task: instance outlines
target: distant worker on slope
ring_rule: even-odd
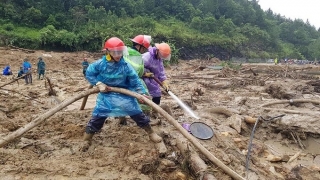
[[[41,56],[40,58],[39,56],[37,66],[38,70],[37,68],[38,72],[38,78],[40,81],[41,74],[42,76],[41,81],[44,77],[46,67],[46,65]]]
[[[12,71],[11,70],[10,65],[8,65],[4,67],[3,72],[2,74],[6,76],[12,75]]]
[[[23,67],[19,67],[21,68],[19,69],[17,77],[21,77],[24,73],[23,71]]]
[[[32,68],[30,61],[29,63],[27,58],[25,58],[23,63],[22,65],[23,69],[23,73],[28,75],[25,76],[25,83],[27,84],[31,83],[29,84],[32,84],[32,72],[31,68]]]
[[[83,62],[82,63],[83,71],[83,75],[86,76],[86,71],[89,65],[89,61],[88,63],[87,58],[84,58]]]
[[[96,105],[92,113],[92,116],[87,125],[85,130],[84,141],[82,148],[85,152],[90,146],[93,135],[100,130],[108,117],[130,116],[136,123],[140,127],[148,133],[150,140],[156,143],[161,142],[162,138],[155,133],[149,123],[150,121],[149,117],[144,114],[141,109],[136,98],[127,95],[109,91],[111,87],[118,87],[127,89],[143,95],[146,93],[144,88],[135,70],[124,60],[123,55],[126,50],[126,46],[124,45],[123,41],[116,37],[112,37],[105,42],[104,50],[106,50],[106,55],[100,59],[90,64],[86,73],[86,79],[89,81],[91,85],[99,86],[100,92],[97,97]],[[139,98],[140,103],[144,101]]]
[[[274,60],[275,65],[277,65],[278,64],[278,60],[277,56]]]

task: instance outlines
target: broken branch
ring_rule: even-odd
[[[291,103],[289,104],[296,103],[307,103],[320,104],[320,101],[315,100],[303,99],[292,99],[288,100],[282,100],[274,102],[267,103],[260,106],[263,107],[277,104]]]

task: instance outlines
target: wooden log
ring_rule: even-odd
[[[89,96],[90,95],[88,95],[84,97],[81,105],[80,110],[84,110],[84,109],[86,105],[87,100]],[[93,85],[89,85],[88,90],[93,88]]]
[[[290,103],[288,104],[299,103],[309,103],[318,104],[316,105],[320,104],[320,101],[307,99],[292,99],[290,100],[283,100],[267,103],[260,106],[263,107],[264,107],[277,104],[283,104]]]
[[[196,151],[181,137],[177,138],[174,139],[177,139],[177,146],[183,156],[187,157],[187,160],[189,164],[191,169],[197,177],[197,179],[204,180],[216,180],[216,178],[211,174],[207,172],[208,168],[208,167],[205,163],[200,157]]]
[[[273,111],[280,111],[288,113],[299,114],[304,114],[319,115],[320,113],[320,112],[314,111],[308,111],[294,110],[284,109],[276,108],[272,108],[262,107],[266,110]]]
[[[253,73],[254,77],[255,76],[259,75],[250,68],[249,70]]]
[[[53,86],[49,78],[47,77],[45,77],[49,85],[49,95],[52,96],[50,95],[55,96],[56,96],[56,92],[54,91]]]
[[[27,75],[31,73],[28,73],[20,77],[18,77],[7,83],[5,83],[1,85],[0,84],[0,88],[1,88],[14,82],[18,81],[18,80],[23,78]]]
[[[209,151],[204,147],[202,146],[200,142],[182,127],[178,122],[159,106],[144,96],[126,89],[111,87],[111,91],[116,92],[128,95],[134,97],[138,99],[143,99],[144,102],[149,105],[158,112],[162,115],[185,137],[202,153],[212,162],[220,168],[227,174],[236,180],[246,180],[242,177],[231,169],[218,159]],[[73,97],[62,102],[62,103],[36,118],[36,119],[12,133],[0,139],[0,147],[2,147],[31,129],[43,122],[47,118],[51,116],[62,109],[85,96],[95,93],[99,92],[99,88],[94,88],[81,93]]]
[[[301,151],[297,152],[294,156],[291,157],[287,163],[290,163],[294,160],[299,157],[299,155],[303,152]]]

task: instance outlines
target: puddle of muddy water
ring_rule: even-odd
[[[307,140],[302,141],[306,147],[305,152],[310,153],[314,155],[320,155],[320,139],[315,138],[311,137],[308,137]]]
[[[277,140],[269,140],[265,142],[269,149],[273,154],[278,156],[287,155],[292,156],[301,150],[304,155],[299,157],[296,163],[306,165],[311,165],[315,164],[319,166],[320,166],[320,159],[319,161],[314,159],[314,157],[320,157],[320,139],[315,138],[311,137],[308,137],[307,140],[303,140],[302,142],[305,146],[305,149],[302,150],[298,145],[294,144],[290,144],[287,146],[282,144],[281,141]]]
[[[275,155],[284,155],[282,154],[292,155],[301,150],[296,144],[290,144],[287,146],[282,144],[281,141],[277,140],[269,140],[264,143],[267,145],[275,152],[272,153],[279,153]],[[308,153],[314,155],[320,155],[320,139],[317,139],[312,137],[308,137],[307,140],[303,140],[302,142],[306,147],[303,151],[304,153]]]

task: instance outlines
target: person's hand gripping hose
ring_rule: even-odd
[[[102,92],[107,92],[111,90],[111,88],[105,84],[101,82],[97,82],[96,85],[96,87],[97,85],[101,93]]]

